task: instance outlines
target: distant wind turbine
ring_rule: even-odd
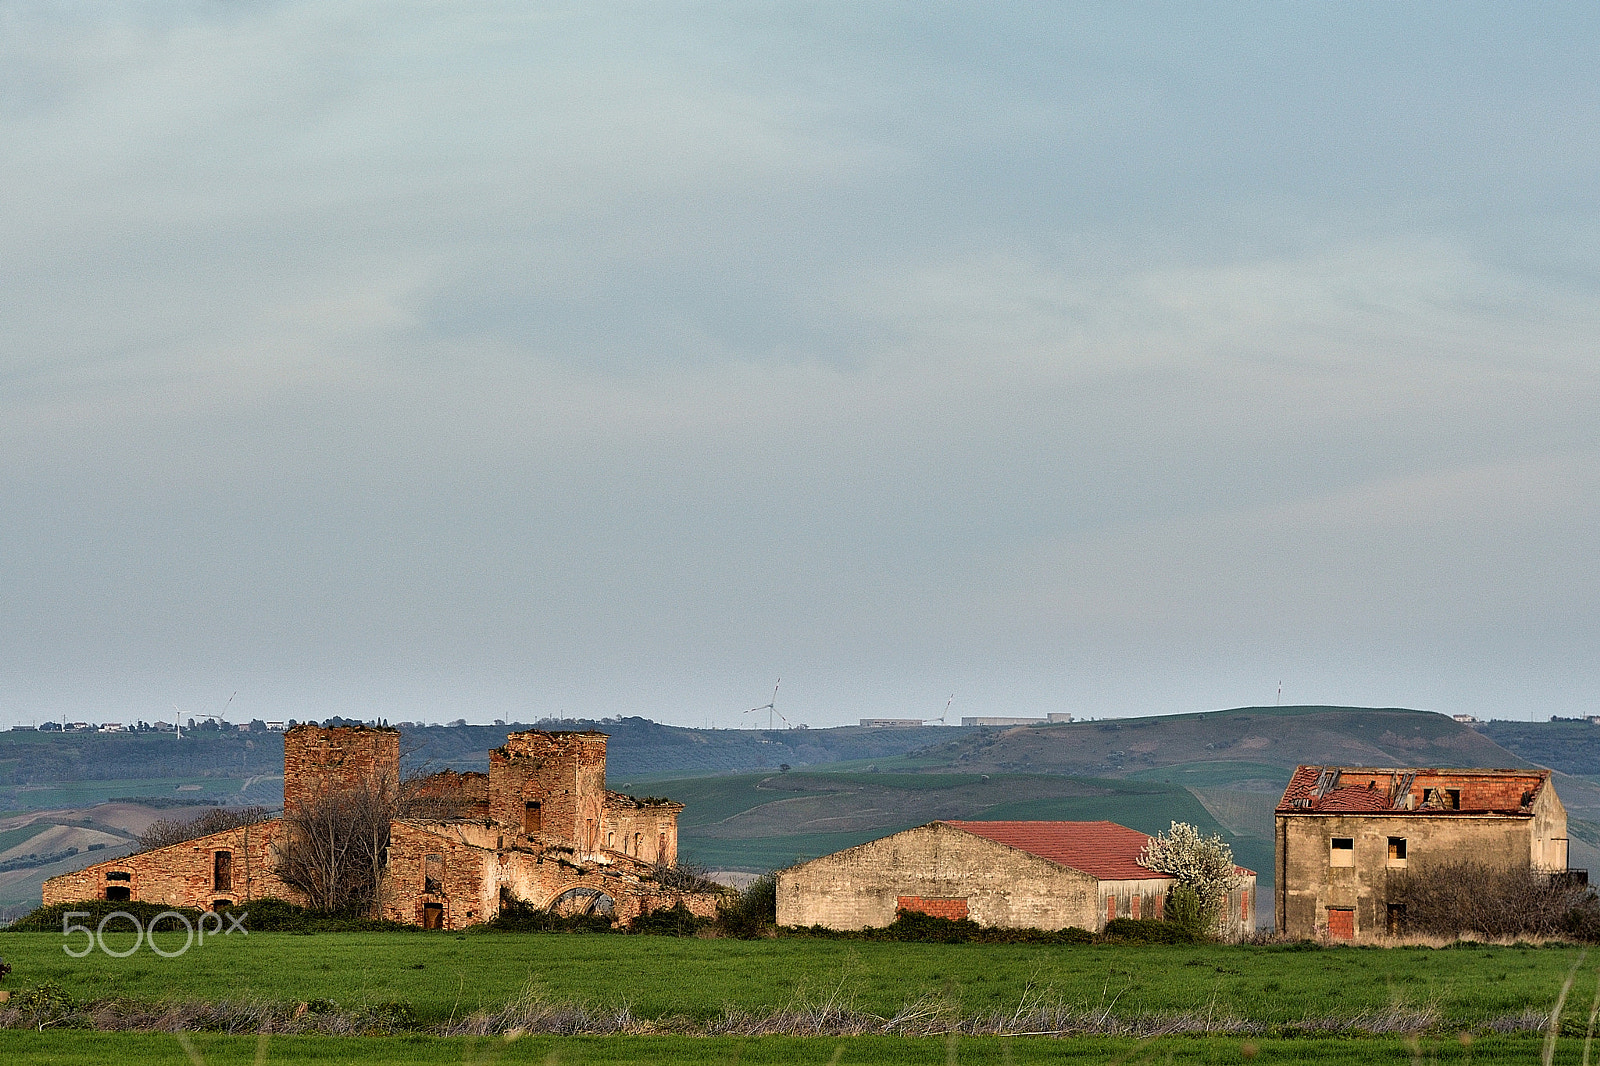
[[[774,688],[774,692],[768,704],[751,708],[743,713],[747,714],[765,710],[769,711],[769,731],[773,728],[772,718],[774,714],[788,726],[787,719],[775,709],[775,701],[779,686],[781,686],[781,677]]]
[[[954,696],[952,693],[947,701],[947,705],[939,720],[942,725],[946,725],[948,721],[946,721],[950,707],[953,703]]]

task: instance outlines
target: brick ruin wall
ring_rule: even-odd
[[[400,735],[397,730],[362,726],[327,728],[301,724],[288,731],[284,738],[284,800],[286,812],[291,812],[320,794],[375,785],[392,793],[398,788],[400,767],[399,746]]]
[[[302,903],[301,895],[275,875],[276,848],[282,844],[283,822],[275,819],[99,864],[45,881],[43,889],[43,905],[110,898],[107,891],[127,889],[129,900],[208,910],[218,901],[238,903],[269,896]],[[226,887],[216,884],[218,851],[228,853]]]
[[[503,747],[490,752],[490,801],[492,818],[506,829],[523,834],[528,803],[539,803],[539,829],[534,839],[573,847],[586,856],[596,854],[602,845],[601,830],[606,793],[605,784],[606,735],[597,732],[579,733],[512,733]]]

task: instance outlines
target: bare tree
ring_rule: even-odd
[[[265,821],[271,813],[267,808],[259,806],[232,809],[220,808],[205,812],[188,821],[159,820],[150,824],[138,840],[139,851],[145,851],[186,842],[203,836]]]
[[[1529,869],[1503,870],[1470,861],[1440,865],[1396,879],[1389,896],[1403,905],[1403,927],[1412,932],[1452,936],[1469,931],[1487,937],[1512,937],[1522,935],[1556,935],[1562,932],[1570,914],[1587,896],[1587,890],[1563,877]]]
[[[376,902],[397,803],[394,789],[372,782],[350,788],[325,792],[295,806],[284,814],[285,837],[277,856],[277,873],[306,897],[308,908],[331,912],[368,913]]]

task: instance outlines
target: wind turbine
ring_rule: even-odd
[[[953,704],[954,694],[952,694],[947,701],[946,707],[939,720],[942,726],[947,724],[946,721],[950,707]]]
[[[768,704],[751,708],[743,713],[747,714],[765,710],[769,711],[769,730],[773,729],[772,718],[774,714],[788,726],[787,720],[780,712],[776,712],[775,705],[775,700],[781,681],[781,677],[775,685],[772,697]]]

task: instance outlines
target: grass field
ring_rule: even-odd
[[[746,941],[583,935],[417,934],[237,935],[210,939],[178,958],[164,959],[144,949],[124,960],[95,953],[81,960],[66,957],[59,934],[0,933],[0,952],[14,965],[13,990],[52,981],[78,1001],[111,998],[329,1000],[347,1007],[386,1002],[408,1003],[423,1024],[501,1006],[532,989],[545,1001],[627,1005],[634,1016],[651,1020],[677,1015],[701,1023],[731,1008],[758,1011],[831,1001],[884,1016],[912,1003],[932,1000],[964,1015],[1013,1010],[1031,1001],[1133,1017],[1205,1013],[1281,1027],[1402,1007],[1428,1012],[1443,1026],[1475,1026],[1550,1006],[1580,949],[1562,946],[1304,950],[1243,946],[1118,946],[934,945],[792,938]],[[1586,1001],[1595,989],[1596,970],[1591,965],[1573,993]],[[131,942],[131,934],[107,934],[112,947]],[[163,934],[162,946],[175,951],[183,938]]]
[[[976,1066],[1024,1064],[1119,1064],[1322,1063],[1337,1066],[1383,1063],[1538,1063],[1540,1039],[1526,1036],[1485,1036],[1464,1044],[1451,1034],[1413,1042],[1398,1038],[1296,1040],[1171,1037],[1141,1041],[1123,1038],[846,1038],[524,1037],[515,1041],[409,1036],[377,1038],[273,1037],[266,1043],[264,1063],[327,1066],[381,1066],[403,1064],[448,1066],[535,1063],[545,1066],[669,1066],[708,1063],[749,1066]],[[4,1061],[55,1066],[97,1066],[111,1061],[127,1066],[255,1066],[259,1044],[256,1037],[196,1034],[188,1038],[197,1058],[191,1059],[174,1035],[73,1032],[44,1033],[0,1031],[0,1054]],[[1556,1061],[1576,1063],[1577,1041],[1567,1041]]]

